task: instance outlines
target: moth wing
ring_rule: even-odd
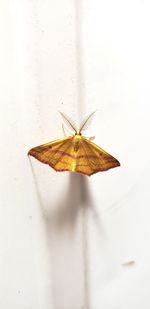
[[[28,154],[34,157],[40,161],[44,163],[49,165],[57,171],[69,171],[81,173],[89,176],[100,171],[105,171],[111,168],[116,167],[120,165],[119,161],[106,152],[95,144],[83,137],[78,141],[75,140],[75,137],[66,137],[66,138],[54,141],[31,149]]]
[[[69,168],[70,166],[70,160],[71,158],[67,156],[69,150],[69,153],[72,147],[72,137],[67,137],[62,139],[61,139],[41,145],[31,149],[28,153],[28,155],[30,155],[34,157],[40,161],[44,163],[49,165],[57,171],[61,171],[70,170]]]
[[[85,139],[87,138],[82,137],[81,144],[81,148],[83,149],[84,153],[84,155],[81,163],[81,159],[78,165],[78,171],[88,175],[92,175],[93,174],[101,171],[105,171],[115,167],[120,166],[120,162],[111,155],[95,144],[89,140]]]

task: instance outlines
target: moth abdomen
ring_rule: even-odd
[[[74,150],[76,153],[79,149],[79,141],[75,141],[74,146]]]

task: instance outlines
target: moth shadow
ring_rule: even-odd
[[[45,217],[46,227],[50,251],[52,252],[51,257],[52,268],[53,294],[55,309],[78,308],[81,300],[77,299],[78,291],[79,289],[84,290],[84,307],[82,308],[90,309],[90,292],[89,288],[90,284],[89,267],[89,244],[88,227],[89,221],[91,219],[99,236],[99,242],[105,243],[106,239],[105,228],[100,216],[95,207],[89,185],[89,178],[81,174],[74,173],[70,173],[69,178],[68,188],[64,196],[58,198],[58,201],[55,206],[56,206],[54,213],[44,213]],[[62,285],[65,285],[64,295],[69,298],[68,293],[72,295],[72,299],[63,305],[61,297],[59,298],[63,290]],[[77,266],[79,264],[78,272],[83,274],[77,274],[76,264]],[[68,279],[68,272],[70,272],[71,279]],[[63,267],[66,271],[61,271]],[[70,293],[71,287],[73,292]],[[72,286],[72,280],[74,283]],[[83,286],[81,283],[82,280]]]
[[[62,230],[64,228],[69,228],[70,232],[74,230],[76,222],[82,211],[83,212],[87,212],[90,207],[90,199],[87,180],[85,176],[81,174],[73,173],[70,172],[69,178],[69,182],[68,187],[66,193],[62,192],[62,196],[58,198],[58,203],[56,200],[55,204],[55,208],[53,212],[50,209],[50,213],[48,210],[48,206],[46,207],[47,211],[42,214],[45,216],[45,220],[47,221],[47,224],[54,224],[57,226],[58,230]]]
[[[105,253],[104,257],[105,259],[105,267],[110,269],[111,274],[103,279],[102,285],[106,284],[115,277],[112,269],[112,263],[110,258],[109,249],[110,243],[109,236],[107,240],[107,232],[104,221],[94,204],[94,202],[89,185],[90,179],[82,174],[72,173],[68,173],[69,179],[67,190],[58,196],[58,199],[54,201],[49,200],[45,206],[42,202],[42,197],[40,193],[40,188],[32,164],[31,164],[34,180],[42,216],[44,220],[44,225],[48,250],[48,254],[50,259],[51,269],[51,284],[54,307],[56,309],[76,308],[80,307],[81,298],[84,299],[84,308],[90,309],[90,296],[89,285],[90,281],[89,270],[89,240],[88,227],[92,224],[97,234],[98,238],[97,246],[100,246]],[[80,290],[84,291],[84,297],[78,294]],[[54,204],[53,210],[50,206]],[[51,184],[51,191],[53,188]]]
[[[63,309],[68,307],[73,308],[79,307],[81,300],[81,296],[79,290],[84,290],[84,304],[86,309],[89,309],[89,300],[88,277],[88,267],[87,263],[88,259],[87,254],[87,236],[86,225],[87,215],[90,210],[91,204],[91,198],[90,196],[87,177],[81,174],[71,173],[70,171],[68,187],[66,193],[59,197],[56,203],[54,212],[45,213],[45,219],[47,234],[49,241],[50,251],[53,252],[51,256],[52,267],[53,289],[54,304],[56,309]],[[64,295],[65,294],[68,301],[63,300],[62,304],[62,297],[59,298],[63,290],[62,285],[65,285]],[[79,272],[77,275],[76,265],[78,265]],[[69,296],[67,292],[72,290],[72,291]]]
[[[89,301],[89,286],[88,263],[87,217],[93,207],[93,201],[90,192],[88,183],[89,179],[85,175],[70,172],[68,186],[66,192],[62,192],[62,196],[58,196],[58,200],[54,202],[51,199],[47,205],[43,204],[40,185],[36,176],[31,160],[30,163],[41,212],[43,219],[49,258],[50,256],[51,272],[51,284],[53,301],[55,309],[76,308],[80,307],[81,299],[84,300],[84,307],[88,309],[90,308]],[[79,271],[77,272],[76,265],[79,265]],[[55,202],[55,204],[52,211],[51,206]],[[84,296],[79,294],[84,293]]]
[[[87,252],[85,246],[87,234],[86,235],[85,226],[86,216],[90,208],[90,197],[89,195],[87,178],[83,175],[75,173],[70,173],[68,187],[66,193],[58,197],[58,203],[56,200],[54,209],[48,213],[45,214],[45,222],[49,246],[49,250],[51,253],[52,277],[52,285],[54,306],[56,309],[75,308],[79,307],[81,300],[81,291],[85,290],[83,296],[86,309],[89,309],[88,279]],[[77,264],[78,266],[78,273],[77,270]]]

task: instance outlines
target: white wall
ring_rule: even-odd
[[[149,185],[150,170],[149,165],[150,148],[149,144],[150,132],[149,120],[150,80],[150,54],[149,35],[150,23],[149,16],[150,6],[149,1],[90,0],[32,1],[1,1],[0,20],[0,103],[1,173],[0,184],[1,192],[0,215],[0,308],[5,309],[84,309],[150,309],[149,293],[150,277],[149,260],[150,256],[149,241],[150,228],[149,221],[150,211],[149,204],[150,200]],[[87,136],[96,134],[96,143],[120,160],[121,167],[89,177],[68,173],[58,173],[32,158],[28,159],[27,152],[30,148],[63,136],[61,128],[61,119],[57,110],[65,112],[77,122],[91,111],[98,110],[92,124],[88,129]],[[125,263],[133,260],[134,264],[130,266],[121,266]]]

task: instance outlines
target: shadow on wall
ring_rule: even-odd
[[[114,279],[117,273],[114,267],[115,255],[113,258],[113,253],[111,249],[109,236],[105,225],[105,221],[100,217],[96,210],[90,190],[88,177],[80,174],[72,173],[68,173],[69,181],[67,191],[62,192],[62,196],[58,195],[58,201],[49,201],[49,205],[43,205],[37,181],[32,164],[31,165],[38,197],[39,199],[42,215],[44,219],[44,226],[46,234],[46,239],[48,246],[48,257],[50,254],[51,274],[50,273],[52,285],[51,285],[54,307],[56,309],[64,309],[68,308],[75,309],[90,309],[90,295],[89,282],[91,275],[89,277],[89,271],[91,251],[91,243],[89,249],[89,229],[94,230],[94,236],[96,248],[100,263],[98,267],[101,275],[100,277],[99,288],[103,288],[109,282]],[[55,203],[55,207],[51,208],[52,203]],[[53,190],[52,185],[50,190]]]
[[[49,212],[45,213],[45,219],[50,223],[54,223],[55,221],[55,225],[57,225],[58,230],[62,230],[64,228],[68,227],[70,230],[70,232],[74,230],[77,221],[80,213],[81,213],[84,209],[85,213],[90,206],[91,202],[89,195],[88,185],[86,177],[83,175],[72,173],[70,173],[69,178],[69,183],[67,192],[64,194],[63,192],[61,198],[59,195],[58,200],[58,204],[57,201],[55,202],[56,206],[55,209],[56,211],[48,213]]]
[[[49,251],[48,255],[50,254],[51,258],[52,280],[52,291],[54,307],[56,309],[63,309],[70,308],[74,309],[83,308],[90,309],[89,302],[88,275],[88,267],[87,263],[88,259],[87,236],[87,216],[90,209],[94,209],[92,199],[90,195],[87,177],[81,174],[71,173],[68,174],[69,178],[69,182],[67,192],[63,192],[61,197],[59,196],[58,201],[54,201],[56,206],[52,212],[50,205],[54,202],[51,200],[49,205],[43,205],[39,187],[34,169],[30,160],[31,167],[36,188],[38,198],[45,224],[46,234]]]
[[[54,303],[54,308],[58,309],[75,308],[89,308],[88,278],[87,256],[88,252],[87,243],[87,214],[92,202],[88,188],[88,181],[86,177],[80,174],[70,173],[68,188],[67,192],[58,198],[58,203],[56,202],[55,212],[46,214],[45,220],[49,246],[51,252],[52,272],[53,291]]]

